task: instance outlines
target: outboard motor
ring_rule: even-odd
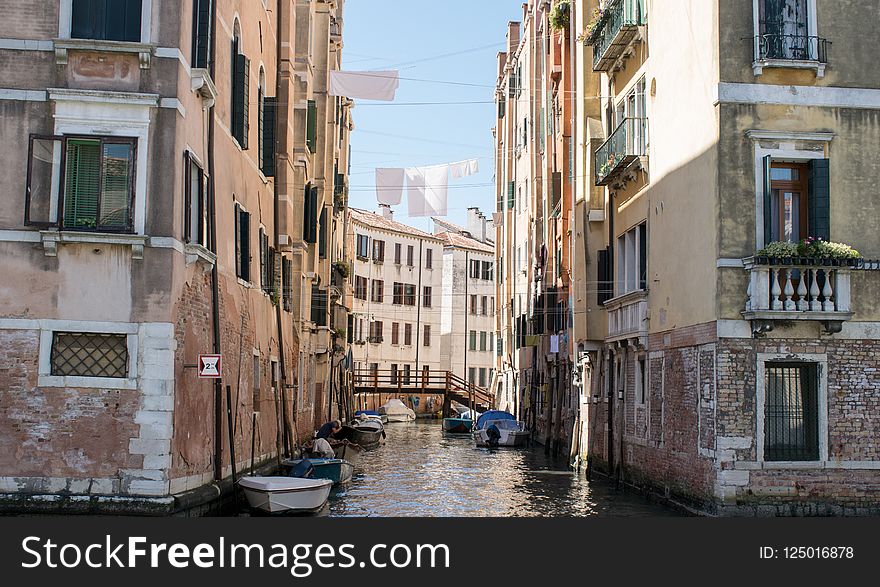
[[[311,478],[313,474],[314,470],[312,463],[309,459],[303,459],[295,466],[291,469],[289,477],[304,478]]]
[[[490,447],[498,447],[501,434],[499,428],[495,424],[491,424],[486,430],[487,438],[488,438],[487,443]]]

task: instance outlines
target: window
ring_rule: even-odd
[[[293,299],[292,284],[293,265],[292,260],[286,258],[282,258],[282,293],[283,309],[287,312],[291,312]],[[350,330],[348,334],[352,334]]]
[[[407,266],[410,267],[414,267],[414,248],[413,244],[408,246],[407,255]]]
[[[636,398],[638,403],[642,405],[646,403],[648,384],[648,373],[646,364],[646,360],[644,357],[640,357],[637,362],[636,383]]]
[[[42,227],[59,226],[64,230],[128,233],[133,231],[133,208],[136,161],[136,139],[113,137],[42,137],[33,135],[31,139],[26,200],[25,224]],[[51,212],[56,206],[61,209],[56,213]]]
[[[469,383],[476,385],[476,368],[472,367],[470,367],[468,371],[468,379]]]
[[[469,336],[469,348],[472,352],[477,350],[477,331],[470,331]]]
[[[328,291],[320,288],[317,284],[312,286],[311,311],[311,320],[316,326],[323,327],[328,326]]]
[[[313,244],[318,244],[318,212],[319,206],[318,202],[319,196],[319,192],[317,187],[307,184],[304,189],[303,233],[303,240],[308,243]]]
[[[484,316],[488,316],[488,296],[482,296],[481,299],[481,314]]]
[[[391,345],[399,345],[399,322],[393,322],[392,324]]]
[[[276,98],[265,96],[265,77],[261,67],[260,76],[260,85],[258,89],[258,131],[259,149],[258,158],[261,172],[267,177],[275,177],[275,164],[276,144],[275,140],[276,112]]]
[[[397,385],[398,383],[398,364],[391,364],[391,385]]]
[[[402,261],[402,244],[396,242],[395,247],[395,261],[394,261],[396,265],[401,265]]]
[[[370,323],[370,342],[377,344],[383,342],[383,322],[379,321],[374,321]]]
[[[185,159],[186,178],[185,183],[185,201],[184,240],[188,243],[208,247],[208,217],[207,202],[206,177],[201,167],[190,152],[187,152]]]
[[[404,330],[404,346],[412,346],[413,326],[411,323],[406,323]]]
[[[248,149],[249,121],[249,86],[250,60],[241,53],[241,43],[240,38],[237,34],[233,37],[231,51],[232,55],[231,96],[231,134],[243,151]],[[238,27],[238,20],[234,25]]]
[[[261,371],[260,358],[259,354],[254,354],[252,360],[253,370],[253,381],[252,390],[254,411],[260,411],[259,402],[260,404],[261,376]]]
[[[818,371],[816,363],[805,363],[767,362],[766,367],[766,389],[764,427],[764,459],[768,461],[819,461],[818,381]]]
[[[357,258],[363,260],[367,260],[369,255],[369,236],[357,234],[356,254]]]
[[[140,42],[141,38],[141,28],[142,0],[72,0],[71,38],[117,41]]]
[[[382,303],[384,302],[384,281],[380,280],[372,280],[372,285],[371,302]]]
[[[478,295],[470,295],[470,315],[478,315]]]
[[[52,337],[51,360],[51,376],[69,376],[115,378],[127,378],[129,361],[127,336],[123,334],[104,334],[55,332]]]
[[[403,365],[403,385],[407,386],[411,385],[411,365],[407,364],[408,365]]]
[[[250,214],[242,209],[240,205],[236,203],[235,208],[236,267],[236,271],[237,277],[244,281],[250,281],[250,238],[249,234],[250,224]]]
[[[480,351],[483,352],[487,351],[487,333],[483,331],[482,331],[478,334],[480,334]]]
[[[307,117],[306,126],[307,132],[306,139],[307,147],[311,153],[315,153],[317,150],[317,103],[310,99],[307,104]]]
[[[493,350],[494,338],[494,334],[490,332],[487,332],[487,350],[490,352],[494,351]]]
[[[415,306],[417,294],[416,293],[416,286],[414,285],[406,284],[404,292],[404,305],[409,306]]]
[[[427,347],[431,347],[431,325],[424,325],[423,346]]]
[[[767,156],[764,160],[764,236],[765,244],[776,241],[797,242],[808,237],[820,238],[830,241],[830,202],[829,159],[815,159],[805,163],[797,163],[774,161]]]
[[[758,18],[759,35],[758,42],[759,54],[757,59],[810,60],[818,60],[814,38],[809,37],[808,0],[758,0],[759,13]]]
[[[428,308],[432,308],[432,287],[426,286],[423,289],[423,307]]]
[[[426,263],[425,265],[426,269],[432,269],[433,259],[433,249],[428,248],[425,252]]]
[[[363,301],[367,301],[367,294],[368,282],[367,278],[359,276],[355,276],[354,286],[354,294],[355,298]]]
[[[479,386],[483,388],[487,387],[487,368],[479,368]]]
[[[211,60],[212,18],[212,4],[213,0],[193,0],[193,28],[192,41],[191,64],[192,68],[198,68],[207,69]]]
[[[472,260],[470,262],[470,278],[475,279],[479,279],[481,276],[481,265],[480,261]]]
[[[384,263],[385,249],[385,241],[373,239],[372,255],[372,259],[374,263],[380,264]]]
[[[482,272],[481,279],[488,281],[493,281],[493,263],[485,260],[482,264]]]
[[[618,289],[617,296],[647,289],[647,237],[646,224],[644,223],[622,234],[618,239],[617,281]]]
[[[404,284],[395,282],[393,285],[393,305],[403,305],[404,295]]]
[[[275,260],[275,249],[269,246],[269,239],[262,226],[259,231],[260,257],[260,265],[261,285],[263,293],[269,295],[273,293],[275,282],[274,268]]]
[[[321,207],[320,217],[318,223],[318,250],[319,258],[326,259],[327,256],[328,240],[329,233],[328,228],[328,224],[327,207]]]

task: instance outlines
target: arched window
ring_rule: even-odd
[[[249,119],[249,70],[250,64],[249,60],[242,52],[241,30],[239,21],[236,17],[233,27],[233,35],[231,47],[231,84],[232,88],[231,97],[231,131],[242,150],[248,149]]]

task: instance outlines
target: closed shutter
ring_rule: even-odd
[[[516,196],[515,191],[516,187],[515,186],[515,182],[511,181],[508,184],[508,209],[514,209]]]
[[[303,214],[303,227],[302,236],[304,241],[309,242],[309,219],[311,212],[311,186],[307,184],[304,191]],[[360,237],[359,235],[359,255],[360,253]]]
[[[193,0],[193,34],[192,57],[192,67],[207,69],[210,61],[211,39],[211,10],[212,0]]]
[[[240,245],[241,257],[240,266],[241,270],[240,277],[245,281],[250,281],[250,245],[249,236],[250,214],[246,212],[242,211],[240,217],[239,223],[240,233]]]
[[[309,100],[307,110],[307,131],[306,140],[308,148],[311,153],[315,153],[317,146],[317,105],[315,101]]]
[[[327,254],[328,237],[327,214],[326,208],[322,208],[319,223],[319,236],[318,241],[320,258],[326,258]]]
[[[242,54],[236,54],[234,67],[233,88],[232,129],[232,133],[242,149],[248,149],[249,109],[249,76],[250,60]]]
[[[235,250],[235,261],[236,275],[240,277],[241,275],[241,241],[240,208],[237,203],[234,208],[234,228]]]
[[[306,194],[306,203],[304,217],[304,240],[308,243],[313,244],[317,243],[318,198],[318,188],[310,186]]]
[[[830,162],[827,158],[810,161],[809,170],[808,221],[809,225],[809,236],[831,241],[830,228]]]
[[[772,156],[766,156],[763,160],[763,200],[764,246],[767,246],[772,240],[772,200],[771,177],[771,170]]]
[[[70,139],[67,143],[65,169],[65,188],[63,218],[63,226],[70,228],[97,228],[98,203],[100,191],[101,173],[101,145],[99,141]]]
[[[268,246],[268,240],[263,229],[260,229],[259,235],[260,255],[261,286],[264,293],[269,293],[270,289],[269,287]]]
[[[275,133],[276,127],[277,101],[276,97],[264,97],[264,102],[263,111],[261,115],[262,122],[261,145],[261,157],[262,165],[261,169],[266,177],[275,177],[275,169],[276,141]]]
[[[598,291],[597,301],[600,306],[613,297],[613,285],[611,279],[612,268],[609,249],[598,251],[597,268],[598,266]]]
[[[141,8],[142,0],[73,0],[71,20],[71,34],[72,38],[95,39],[118,41],[139,42],[141,38]]]
[[[498,99],[498,118],[502,120],[505,116],[506,110],[506,98],[504,95],[500,95]]]

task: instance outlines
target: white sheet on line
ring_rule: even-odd
[[[479,165],[477,159],[470,159],[472,160],[463,161],[450,164],[450,174],[451,178],[456,179],[474,175],[479,172]]]
[[[410,217],[446,216],[448,212],[448,196],[449,164],[435,166],[410,168],[406,170],[408,209]]]
[[[401,168],[376,168],[376,190],[377,200],[380,204],[384,204],[393,206],[401,204],[405,179],[405,169]]]
[[[399,84],[399,72],[396,70],[370,71],[352,72],[330,71],[330,82],[329,95],[342,96],[355,99],[365,99],[385,101],[394,101]]]

